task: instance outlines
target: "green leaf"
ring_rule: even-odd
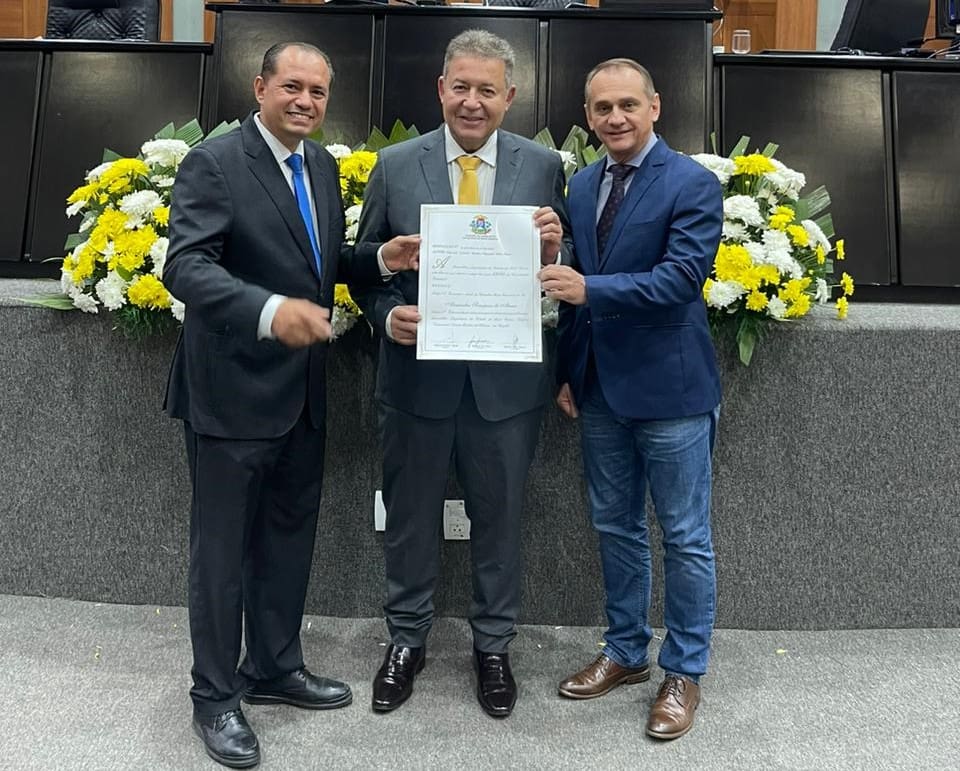
[[[112,162],[124,157],[114,151],[107,148],[103,153],[101,163]]]
[[[763,150],[762,154],[768,158],[772,158],[778,149],[779,145],[772,143],[768,143]]]
[[[398,118],[393,125],[388,140],[390,144],[396,144],[406,140],[415,136],[417,136],[417,133],[411,134],[409,129],[404,126],[403,122]],[[414,133],[416,130],[414,127]]]
[[[578,125],[573,125],[571,128],[560,149],[570,152],[575,152],[589,145],[589,135],[587,131]]]
[[[389,138],[378,128],[374,127],[366,141],[363,144],[366,149],[377,152],[390,144]]]
[[[835,232],[831,213],[827,213],[817,218],[813,221],[820,227],[824,234],[829,239],[833,239],[835,235]]]
[[[208,133],[204,139],[211,139],[229,132],[240,126],[240,123],[236,119],[229,122],[222,122]]]
[[[794,208],[797,214],[797,220],[812,219],[829,207],[831,202],[830,195],[824,186],[820,186],[810,193],[798,200]]]
[[[757,333],[755,328],[747,319],[743,319],[738,330],[736,338],[740,360],[745,367],[750,365],[757,340]]]
[[[175,129],[174,124],[170,122],[155,133],[153,139],[170,139],[175,138]]]
[[[192,147],[199,143],[204,137],[203,131],[198,121],[193,119],[175,132],[171,138],[180,140],[184,142],[189,146]]]
[[[68,251],[73,249],[85,241],[85,237],[79,233],[75,233],[68,236],[64,244],[64,250]]]
[[[744,134],[730,152],[728,157],[732,159],[737,156],[746,154],[747,149],[749,145],[750,137],[745,135]]]
[[[26,298],[13,298],[28,305],[64,311],[77,309],[68,295],[61,293],[50,293],[48,294],[41,294]]]

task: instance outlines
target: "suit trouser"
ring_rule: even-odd
[[[479,415],[468,379],[458,410],[451,418],[425,419],[381,404],[384,453],[383,492],[387,514],[384,544],[387,590],[384,612],[393,643],[416,647],[424,645],[434,617],[433,596],[439,569],[443,509],[451,458],[455,459],[457,477],[464,494],[466,512],[471,522],[470,538],[473,598],[469,612],[475,647],[482,652],[504,652],[516,633],[515,625],[520,603],[522,559],[521,550],[521,514],[527,477],[538,439],[542,407],[499,421],[487,421]]]
[[[288,434],[275,439],[246,440],[224,439],[197,434],[185,422],[185,437],[193,489],[190,538],[189,615],[194,657],[192,698],[197,714],[214,714],[238,707],[241,692],[250,680],[272,679],[304,666],[299,635],[314,544],[321,488],[325,431],[311,428],[305,412]],[[245,623],[246,656],[238,672],[237,667]]]

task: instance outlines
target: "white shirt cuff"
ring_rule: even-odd
[[[396,273],[388,269],[384,261],[383,254],[384,244],[381,244],[377,251],[377,259],[381,277],[383,281],[389,281]]]
[[[259,318],[257,333],[257,339],[260,340],[266,339],[275,341],[275,337],[272,331],[272,324],[276,313],[281,303],[287,299],[287,297],[279,294],[273,294],[268,299],[261,310]]]

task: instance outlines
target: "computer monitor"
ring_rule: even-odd
[[[898,54],[903,47],[917,47],[921,44],[930,10],[930,0],[848,0],[835,38],[831,47],[832,51],[855,50],[873,54]]]
[[[936,36],[939,38],[951,39],[958,36],[958,27],[960,27],[960,0],[937,0],[936,27]]]

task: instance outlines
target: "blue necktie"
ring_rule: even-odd
[[[602,255],[613,228],[614,221],[625,196],[625,180],[634,171],[635,167],[623,164],[611,164],[607,170],[612,176],[612,187],[597,224],[597,232],[598,254]]]
[[[321,255],[319,245],[314,228],[309,198],[305,187],[303,169],[303,158],[298,154],[292,154],[285,161],[293,172],[294,191],[299,210],[308,234],[313,251],[318,274],[321,275]]]

